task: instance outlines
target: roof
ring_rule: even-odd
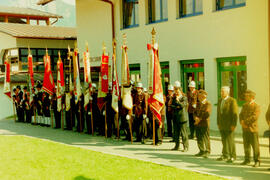
[[[42,11],[30,8],[13,7],[9,6],[0,6],[0,14],[16,15],[29,16],[41,17],[56,18],[63,18],[63,17],[58,15]]]
[[[38,5],[46,5],[46,4],[51,2],[55,0],[39,0],[37,4]]]
[[[76,28],[66,27],[49,26],[33,25],[26,24],[6,23],[0,23],[0,32],[10,35],[17,38],[25,38],[44,39],[73,39],[73,40],[77,39],[76,30]]]

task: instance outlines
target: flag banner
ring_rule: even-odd
[[[92,80],[91,82],[91,71],[90,60],[90,56],[88,50],[86,51],[88,52],[84,52],[84,59],[83,57],[84,63],[84,76],[85,82],[91,84]]]
[[[42,88],[43,90],[51,95],[54,93],[55,87],[55,86],[52,73],[51,69],[51,65],[50,56],[46,55],[44,57],[45,66],[45,70],[44,77],[43,86]]]
[[[71,107],[70,105],[71,95],[69,91],[68,93],[66,93],[65,99],[65,103],[66,109],[64,110],[69,111]]]
[[[127,47],[128,46],[124,45],[122,47],[122,58],[121,75],[121,85],[122,83],[121,92],[122,103],[123,107],[124,107],[129,110],[132,110],[133,106],[133,103],[131,93],[131,85],[130,80],[129,67],[128,62]]]
[[[30,91],[34,86],[34,79],[33,75],[34,77],[33,66],[33,60],[32,55],[28,55],[28,71],[30,79],[31,87]]]
[[[127,46],[125,45],[123,46],[122,47],[122,57],[121,72],[121,84],[124,86],[130,86],[130,79],[129,66],[128,61],[127,50]]]
[[[159,60],[158,48],[158,44],[156,42],[155,44],[150,50],[150,61],[153,61],[153,91],[148,100],[149,105],[151,110],[155,116],[159,121],[159,123],[160,125],[162,121],[161,118],[161,111],[164,105],[163,91],[162,86],[161,76],[161,72]],[[149,51],[149,48],[148,49]]]
[[[75,103],[77,104],[81,95],[82,95],[81,89],[80,78],[80,73],[79,68],[80,70],[79,63],[79,59],[78,55],[77,50],[75,50],[74,55],[73,63],[74,67],[74,85],[75,99]]]
[[[57,99],[57,110],[59,113],[62,109],[62,95],[65,83],[64,82],[64,78],[63,63],[61,59],[62,58],[60,58],[57,63],[57,89],[56,93]]]
[[[117,113],[119,112],[118,103],[120,96],[119,88],[119,84],[117,72],[116,61],[116,55],[114,54],[112,58],[112,67],[113,72],[112,81],[113,79],[112,84],[112,105],[111,105],[115,112]]]
[[[104,105],[105,105],[105,101],[106,93],[103,92],[101,86],[101,75],[99,75],[99,79],[98,94],[97,101],[97,105],[100,111],[101,111]]]
[[[87,107],[90,101],[90,94],[89,87],[87,87],[84,94],[84,107],[86,111],[87,109]]]
[[[5,95],[6,95],[10,98],[11,98],[11,94],[10,83],[10,62],[6,61],[5,62],[5,76],[4,87],[4,91],[3,91]]]
[[[102,76],[101,83],[101,88],[102,92],[107,93],[108,93],[109,84],[108,83],[108,66],[109,56],[107,56],[103,54],[102,56],[101,69],[101,78]]]
[[[152,50],[152,46],[151,44],[147,44],[147,51],[148,49],[150,52],[149,57],[150,61],[149,59],[148,74],[148,93],[151,94],[153,93],[153,85],[154,81],[153,83],[154,73],[154,51],[151,51],[150,50]]]

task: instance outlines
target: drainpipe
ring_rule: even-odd
[[[269,76],[268,75],[269,83],[269,88],[268,86],[269,90],[268,88],[269,92],[269,98],[270,96],[270,3],[268,0],[268,49],[269,47],[268,56],[269,60],[268,64],[269,62],[268,66]]]
[[[114,41],[115,37],[115,27],[114,12],[114,5],[112,1],[108,0],[100,0],[106,3],[109,3],[111,6],[111,10],[112,24],[112,43]]]

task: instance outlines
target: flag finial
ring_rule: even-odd
[[[155,44],[156,32],[154,28],[153,28],[151,33],[152,35],[152,44]]]
[[[116,39],[114,37],[113,42],[113,52],[115,55],[116,51]]]
[[[48,50],[46,46],[46,56],[48,56]]]
[[[88,46],[88,42],[87,41],[85,42],[86,46],[86,50],[88,53],[89,49]]]
[[[28,54],[31,55],[31,52],[29,44],[28,45]]]
[[[59,59],[61,59],[61,55],[60,51],[58,51],[58,55]]]
[[[127,42],[127,34],[125,32],[123,35],[123,45],[125,46]]]

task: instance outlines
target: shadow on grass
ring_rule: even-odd
[[[88,178],[87,178],[83,176],[78,176],[72,179],[75,180],[94,180],[96,179]]]

